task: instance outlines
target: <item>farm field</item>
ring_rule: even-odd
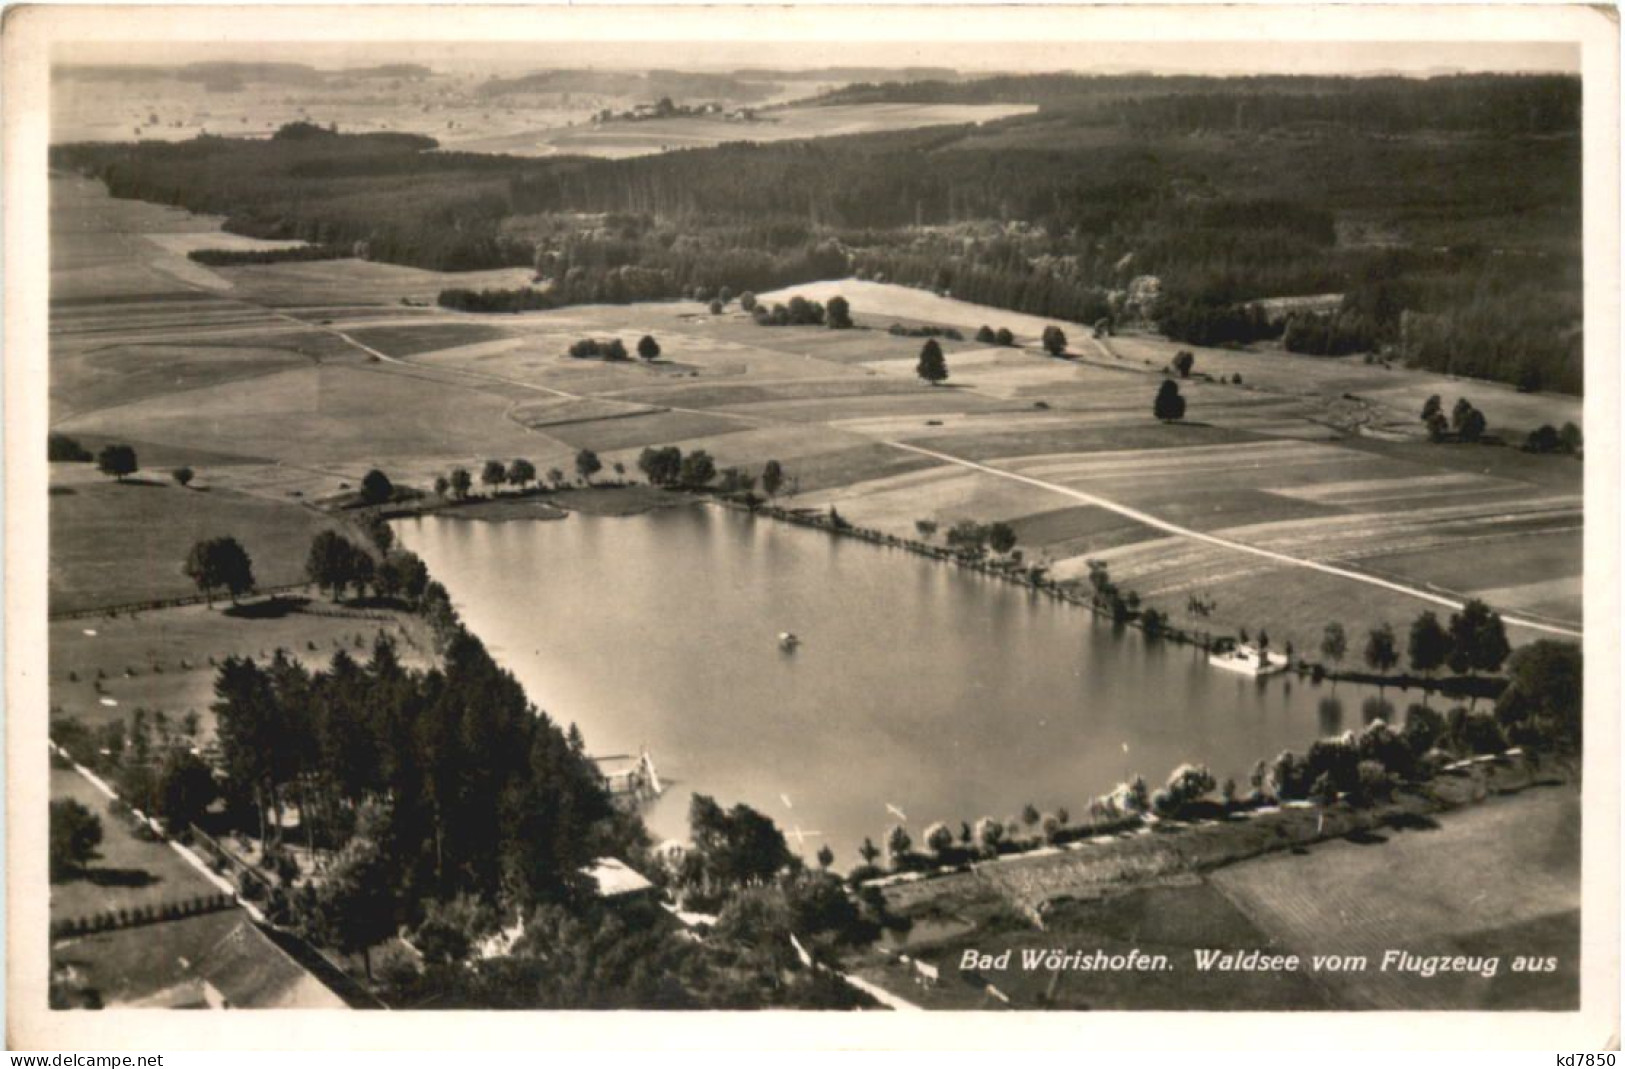
[[[81,875],[51,885],[50,913],[53,919],[84,919],[106,912],[158,906],[217,895],[221,891],[166,844],[137,838],[124,822],[108,813],[109,798],[78,772],[53,766],[50,771],[50,798],[54,801],[70,798],[81,803],[101,820],[103,836],[98,855]]]
[[[1114,579],[1185,627],[1266,629],[1308,652],[1332,618],[1356,637],[1384,620],[1401,630],[1428,602],[1404,593],[1169,534],[1071,495],[1072,490],[1247,546],[1353,569],[1444,596],[1495,594],[1494,607],[1568,630],[1579,628],[1581,463],[1490,446],[1428,446],[1413,411],[1430,392],[1466,395],[1509,435],[1524,423],[1578,421],[1577,401],[1371,365],[1273,352],[1197,351],[1196,376],[1181,384],[1190,408],[1180,424],[1154,421],[1149,405],[1176,345],[1141,334],[1097,340],[1072,323],[1068,359],[1048,358],[1035,344],[1047,322],[892,285],[847,279],[793,287],[760,299],[848,297],[859,329],[760,328],[735,307],[713,316],[691,302],[593,306],[491,318],[401,305],[402,297],[435,293],[442,275],[348,260],[214,270],[227,289],[200,288],[150,266],[173,254],[142,235],[184,233],[189,245],[212,221],[103,196],[74,179],[56,209],[77,250],[65,259],[53,344],[65,366],[53,393],[56,427],[90,441],[134,440],[156,450],[220,458],[193,464],[214,498],[249,510],[332,496],[376,466],[398,483],[424,488],[450,467],[518,457],[569,472],[581,447],[631,471],[645,446],[709,450],[720,466],[782,462],[789,478],[783,503],[822,510],[832,505],[854,522],[913,539],[916,520],[1012,522],[1025,557],[1079,579],[1092,558],[1106,559]],[[892,322],[954,326],[969,335],[984,323],[1016,332],[1017,348],[943,341],[951,376],[946,387],[928,388],[913,373],[922,340],[887,333]],[[646,333],[663,349],[656,362],[571,359],[564,350],[578,337],[619,337],[631,348]],[[1488,584],[1459,566],[1469,545],[1519,567]],[[979,473],[903,447],[910,444],[994,469]],[[107,494],[55,498],[66,517]],[[1187,615],[1193,593],[1217,601],[1209,617]],[[131,313],[131,338],[95,299]],[[107,384],[128,373],[135,389],[118,399]],[[164,373],[182,375],[183,392],[161,392]],[[345,334],[385,355],[382,362],[350,344]],[[1513,627],[1515,644],[1541,633]],[[1207,380],[1241,373],[1243,384]]]
[[[227,533],[236,536],[251,557],[257,582],[266,587],[304,581],[304,562],[310,539],[319,531],[341,526],[315,510],[200,483],[184,489],[157,471],[118,483],[96,473],[90,464],[53,464],[50,506],[50,600],[53,613],[195,595],[198,589],[182,570],[193,542]],[[229,483],[231,468],[202,469]]]
[[[1372,844],[1338,841],[1317,846],[1308,855],[1280,854],[1219,869],[1210,880],[1238,908],[1287,947],[1300,953],[1363,955],[1377,966],[1386,950],[1403,949],[1418,955],[1500,955],[1503,963],[1495,978],[1456,974],[1424,979],[1381,970],[1320,975],[1345,1000],[1385,1010],[1433,1009],[1464,1005],[1535,1009],[1571,1008],[1577,1001],[1579,962],[1579,796],[1572,788],[1540,788],[1513,798],[1498,798],[1442,818],[1437,829],[1384,833],[1388,841]],[[1513,973],[1513,960],[1517,955],[1546,956],[1562,946],[1555,973]],[[1517,872],[1517,880],[1477,880],[1466,873]]]
[[[1136,875],[1134,852],[1153,844],[1128,842],[1105,847],[1123,853],[1121,880],[1141,881],[1125,890],[1105,874],[1079,883],[1063,858],[1001,863],[978,871],[979,878],[949,890],[948,880],[928,881],[896,899],[925,925],[912,955],[939,968],[942,983],[922,989],[907,970],[873,956],[861,974],[930,1008],[993,1008],[982,991],[991,982],[1020,1010],[1051,1004],[1069,1009],[1317,1009],[1410,1010],[1479,1007],[1551,1010],[1572,1008],[1577,1001],[1579,952],[1579,797],[1570,785],[1532,788],[1448,812],[1410,828],[1328,839],[1298,851],[1279,850],[1198,873],[1157,878]],[[1055,950],[1167,956],[1167,970],[1100,972],[1021,968],[1020,952]],[[1383,954],[1393,949],[1419,956],[1489,955],[1502,958],[1495,977],[1442,973],[1429,977],[1382,968]],[[1303,968],[1295,972],[1203,972],[1195,964],[1198,949],[1299,955]],[[999,895],[1049,897],[1042,931],[1010,914]],[[961,970],[961,953],[969,947],[987,955],[1015,951],[1007,968]],[[1512,970],[1516,956],[1556,957],[1556,970],[1539,974]],[[1313,965],[1313,955],[1367,957],[1365,971]],[[1463,872],[1518,871],[1518,880],[1464,880]],[[1166,845],[1203,854],[1200,844]]]
[[[240,925],[251,923],[247,912],[237,907],[164,922],[160,925],[118,929],[58,941],[52,948],[53,967],[72,970],[84,985],[99,992],[105,1002],[129,1004],[154,996],[192,977],[191,965],[200,962]]]
[[[381,634],[394,642],[399,660],[408,666],[429,667],[433,642],[418,617],[393,611],[332,604],[323,596],[284,595],[276,612],[256,603],[250,612],[229,612],[223,602],[212,608],[200,605],[53,620],[47,629],[53,717],[75,718],[91,728],[128,718],[137,709],[164,713],[173,723],[196,713],[202,742],[212,738],[215,665],[230,656],[251,657],[263,664],[280,649],[312,670],[326,668],[339,649],[364,662]]]

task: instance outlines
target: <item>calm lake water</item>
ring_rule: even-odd
[[[1085,612],[999,581],[909,554],[718,509],[695,507],[621,518],[572,515],[563,521],[491,523],[433,516],[399,521],[396,532],[448,589],[466,623],[556,721],[578,724],[595,756],[650,750],[669,791],[646,815],[657,836],[682,837],[690,793],[710,793],[726,806],[741,800],[771,815],[808,856],[828,841],[842,867],[854,864],[864,835],[880,840],[899,809],[917,840],[930,822],[1012,816],[1025,804],[1082,814],[1089,800],[1136,772],[1159,784],[1181,761],[1199,761],[1242,784],[1255,760],[1361,723],[1368,690],[1281,678],[1258,681],[1208,668],[1198,650],[1120,633]],[[779,649],[778,633],[795,631],[804,643],[792,653]]]

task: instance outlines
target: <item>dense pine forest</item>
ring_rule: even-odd
[[[442,270],[534,265],[541,288],[521,294],[456,297],[457,307],[499,310],[690,296],[697,289],[760,290],[853,273],[1048,317],[1092,324],[1104,317],[1143,317],[1172,338],[1199,344],[1243,344],[1272,337],[1292,351],[1328,355],[1374,350],[1431,369],[1574,393],[1582,389],[1579,79],[1560,76],[1465,76],[1430,79],[1103,77],[1049,75],[851,86],[819,102],[1038,103],[1038,113],[993,123],[762,145],[739,143],[623,160],[486,156],[436,151],[426,137],[342,134],[300,123],[261,143],[207,137],[178,144],[59,146],[52,162],[102,177],[114,193],[225,215],[232,232],[346,247],[367,258]],[[1252,303],[1269,297],[1344,294],[1337,312],[1264,323]],[[1150,275],[1161,282],[1155,303],[1124,302],[1132,281]]]

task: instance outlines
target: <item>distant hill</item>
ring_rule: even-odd
[[[1335,124],[1362,129],[1388,131],[1436,129],[1497,133],[1577,133],[1580,110],[1580,79],[1566,75],[1455,75],[1434,78],[1396,77],[1259,76],[1231,78],[1137,74],[1105,76],[1051,73],[997,76],[959,81],[925,81],[852,84],[811,99],[818,104],[912,103],[925,104],[1037,104],[1048,115],[1064,114],[1070,125],[1117,125],[1143,132],[1268,130],[1298,124]]]
[[[434,73],[432,69],[424,65],[407,63],[397,63],[355,68],[347,68],[334,73],[353,78],[394,78],[413,79],[430,77]]]
[[[547,93],[592,93],[609,96],[655,99],[668,96],[678,101],[699,99],[750,102],[766,99],[782,87],[764,77],[748,81],[734,75],[666,70],[633,71],[558,69],[539,71],[516,78],[490,80],[479,87],[478,92],[483,97]]]
[[[56,78],[85,81],[150,81],[173,80],[205,83],[231,81],[241,83],[320,84],[328,74],[306,64],[288,63],[219,61],[194,63],[176,66],[107,64],[63,65],[52,69]]]
[[[741,68],[732,72],[733,76],[742,80],[759,80],[768,79],[787,82],[807,81],[820,82],[883,82],[954,81],[962,76],[954,68],[928,67],[882,68],[872,67],[823,67],[819,68],[793,69]]]

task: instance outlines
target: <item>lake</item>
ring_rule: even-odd
[[[769,814],[809,858],[826,841],[845,869],[865,835],[879,842],[900,811],[917,842],[929,822],[1013,817],[1025,804],[1082,815],[1091,799],[1138,772],[1156,786],[1182,761],[1201,762],[1242,785],[1256,760],[1360,724],[1371,689],[1277,677],[1262,682],[1209,668],[1199,650],[1121,632],[1087,612],[1002,581],[910,554],[719,508],[693,506],[615,518],[573,514],[564,520],[492,522],[433,516],[397,521],[396,532],[448,589],[465,622],[556,721],[578,724],[593,755],[632,754],[647,746],[668,789],[645,813],[656,836],[684,837],[690,793],[710,793],[726,806],[741,800]],[[803,645],[789,653],[776,642],[780,631],[796,632]]]

